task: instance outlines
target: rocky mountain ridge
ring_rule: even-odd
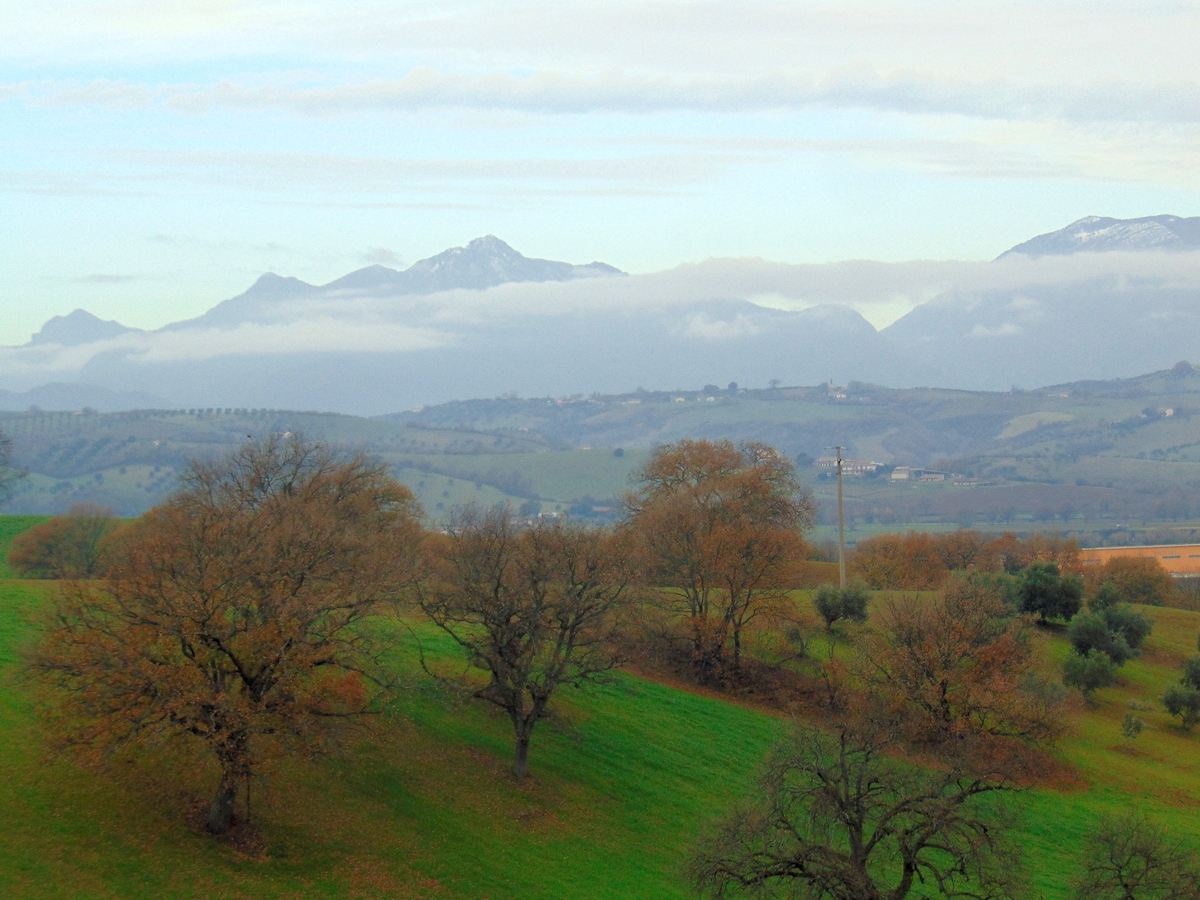
[[[1189,250],[1200,249],[1200,217],[1183,218],[1171,215],[1159,215],[1125,220],[1095,216],[1084,217],[1057,231],[1039,235],[1006,251],[999,259],[1014,254],[1033,256],[1066,255],[1083,252],[1097,252],[1163,250]]]

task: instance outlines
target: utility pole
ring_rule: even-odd
[[[843,452],[845,448],[839,445],[831,449],[836,449],[837,498],[838,508],[839,575],[840,589],[844,591],[846,587],[845,545],[844,532],[844,511],[842,477],[843,473]]]

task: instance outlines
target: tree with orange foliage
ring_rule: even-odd
[[[26,577],[51,579],[92,578],[100,572],[101,546],[105,538],[117,525],[111,510],[90,504],[76,504],[71,507],[66,515],[54,517],[19,534],[14,538],[9,553],[9,563],[16,572]]]
[[[1054,734],[1053,698],[1033,680],[1033,660],[1025,620],[1013,616],[995,591],[965,578],[954,578],[938,597],[926,598],[907,596],[885,600],[875,615],[873,632],[862,643],[855,666],[871,695],[889,698],[895,707],[910,711],[918,737],[939,744],[951,738],[998,737],[1032,741]]]
[[[1175,591],[1172,577],[1157,559],[1146,557],[1118,556],[1110,559],[1101,566],[1087,569],[1084,574],[1089,586],[1096,590],[1109,584],[1123,602],[1152,605],[1162,605]]]
[[[794,465],[774,449],[758,442],[684,440],[658,448],[640,474],[640,488],[626,498],[632,526],[645,555],[648,577],[660,589],[663,605],[686,619],[690,635],[692,660],[700,680],[717,684],[740,671],[747,627],[758,617],[785,604],[795,562],[804,558],[802,533],[815,519],[815,504],[796,479]]]
[[[872,590],[936,590],[948,576],[948,569],[940,554],[937,541],[931,535],[915,531],[904,534],[885,534],[866,539],[858,543],[848,561],[848,568],[854,578],[861,580]]]
[[[1081,571],[1080,550],[1077,540],[1057,534],[1034,533],[1022,540],[1010,531],[991,541],[988,550],[997,557],[998,569],[1014,575],[1036,562],[1052,563],[1065,573],[1077,574]]]
[[[207,828],[217,835],[230,828],[237,794],[268,746],[318,748],[330,722],[370,710],[384,679],[377,645],[365,623],[406,591],[414,577],[419,532],[418,509],[410,492],[361,455],[343,459],[323,445],[275,436],[248,443],[220,462],[193,462],[182,478],[180,491],[142,518],[126,538],[101,587],[77,584],[56,607],[31,663],[48,681],[54,730],[63,743],[102,755],[137,740],[183,736],[202,742],[220,765],[220,779],[208,812]]]
[[[962,529],[940,535],[935,537],[936,552],[944,567],[949,571],[992,571],[996,569],[994,555],[989,548],[991,541],[989,537],[974,530]]]
[[[937,590],[952,572],[1017,573],[1035,562],[1051,562],[1067,573],[1080,572],[1079,549],[1075,540],[1055,535],[1034,534],[1023,540],[1010,532],[993,538],[970,530],[960,530],[940,535],[911,531],[905,534],[885,534],[862,540],[848,558],[849,572],[875,590]]]

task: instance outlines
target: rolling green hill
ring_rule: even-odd
[[[710,386],[700,391],[541,399],[501,398],[450,403],[380,418],[268,410],[172,410],[105,414],[35,412],[0,414],[0,428],[13,438],[17,462],[29,471],[8,508],[14,512],[52,514],[82,500],[110,506],[123,515],[138,514],[170,491],[185,460],[227,451],[248,436],[289,430],[369,452],[385,460],[416,493],[433,521],[464,501],[540,504],[541,511],[611,509],[654,445],[685,437],[765,440],[795,457],[822,505],[822,523],[833,521],[833,486],[827,471],[811,464],[839,443],[849,456],[882,464],[874,476],[846,479],[847,510],[852,538],[881,528],[969,526],[998,529],[1079,531],[1091,542],[1136,541],[1164,526],[1191,531],[1200,519],[1200,374],[1185,362],[1168,371],[1112,382],[1085,382],[1025,392],[992,393],[925,389],[892,390],[861,384],[754,390]],[[945,481],[897,482],[888,476],[895,465],[945,472]]]

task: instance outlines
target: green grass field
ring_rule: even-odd
[[[334,757],[276,761],[255,781],[253,800],[258,839],[237,845],[216,842],[201,830],[202,810],[216,773],[188,747],[120,755],[105,772],[91,771],[49,751],[38,730],[31,687],[22,677],[18,648],[32,636],[30,617],[50,600],[52,583],[0,580],[0,810],[0,897],[380,896],[478,898],[664,898],[689,896],[677,870],[698,831],[750,788],[760,760],[786,724],[779,718],[739,704],[622,674],[606,684],[565,692],[556,718],[539,726],[531,754],[532,779],[518,785],[507,775],[511,729],[499,713],[441,690],[412,666],[412,685],[388,716]],[[1070,729],[1060,750],[1073,775],[1014,798],[1036,897],[1062,898],[1085,835],[1100,813],[1140,804],[1180,835],[1200,839],[1200,735],[1183,735],[1168,721],[1155,699],[1196,643],[1200,614],[1154,608],[1157,624],[1143,657],[1125,666],[1122,685],[1098,693],[1093,706],[1074,700],[1067,711]],[[1043,664],[1051,672],[1067,649],[1059,633],[1037,636]],[[1120,721],[1132,707],[1148,727],[1135,741],[1121,737]],[[25,523],[0,518],[0,550]],[[451,647],[423,631],[433,657],[450,659]]]
[[[13,577],[15,573],[10,569],[8,562],[8,552],[12,539],[18,534],[47,519],[47,516],[14,516],[0,515],[0,579],[8,579]]]

